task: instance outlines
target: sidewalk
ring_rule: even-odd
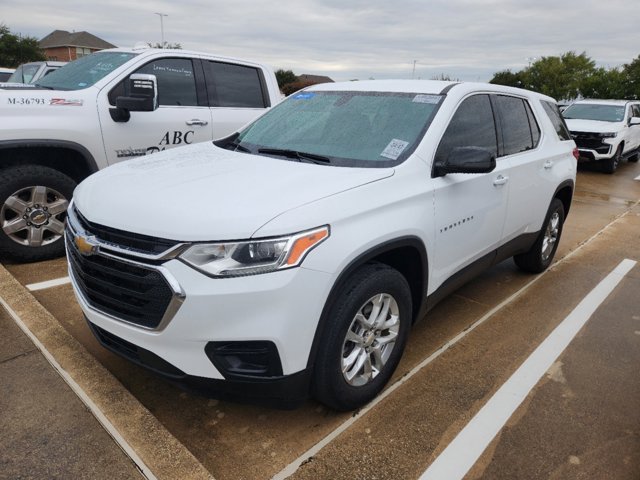
[[[109,435],[8,314],[0,306],[0,433],[0,479],[51,479],[55,478],[92,479],[139,479],[143,477],[134,464]]]

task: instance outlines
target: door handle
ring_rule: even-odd
[[[205,126],[209,123],[207,121],[198,119],[191,119],[193,120],[185,121],[186,125],[190,126],[197,125],[201,126]]]
[[[544,169],[551,169],[554,164],[554,162],[550,160],[547,160],[543,165]]]
[[[499,176],[494,179],[493,184],[495,186],[499,186],[504,185],[508,182],[509,178],[508,176],[498,175]]]

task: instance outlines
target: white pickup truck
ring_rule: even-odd
[[[118,48],[99,52],[75,61],[49,74],[30,89],[0,88],[0,256],[0,260],[35,261],[63,254],[63,224],[68,204],[76,184],[92,173],[116,162],[183,145],[207,141],[230,134],[280,101],[279,89],[272,68],[259,63],[181,50]]]

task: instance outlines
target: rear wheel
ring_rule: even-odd
[[[349,279],[336,300],[329,308],[328,331],[319,349],[315,364],[313,387],[314,397],[336,410],[350,410],[363,406],[378,394],[391,377],[402,355],[411,324],[411,296],[409,286],[403,275],[389,266],[378,263],[370,263],[357,270]]]
[[[525,271],[533,273],[539,273],[547,269],[553,259],[558,246],[562,231],[565,216],[563,203],[558,199],[554,197],[549,209],[542,229],[536,241],[529,251],[523,254],[514,256],[514,261],[519,268]]]
[[[35,165],[9,167],[0,171],[0,259],[25,262],[36,261],[64,255],[64,220],[66,216],[66,210],[76,184],[72,179],[57,171],[46,167]]]
[[[620,162],[622,161],[623,145],[620,145],[616,151],[613,157],[604,161],[603,168],[605,173],[613,174],[616,170]]]

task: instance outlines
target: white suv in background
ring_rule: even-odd
[[[619,163],[625,158],[637,163],[640,145],[640,102],[621,100],[582,100],[574,103],[563,111],[563,115],[573,138],[578,146],[580,156],[579,160],[587,162],[597,161],[601,163],[605,172],[614,173]]]
[[[335,409],[354,409],[368,402],[384,387],[400,360],[411,326],[448,293],[488,267],[513,256],[518,267],[530,272],[541,272],[551,264],[574,191],[577,153],[554,100],[528,91],[494,85],[429,81],[367,81],[317,85],[295,94],[240,131],[217,142],[193,145],[112,166],[86,179],[77,187],[69,213],[66,235],[70,275],[77,298],[96,337],[105,347],[178,383],[218,396],[296,404],[311,395]]]

